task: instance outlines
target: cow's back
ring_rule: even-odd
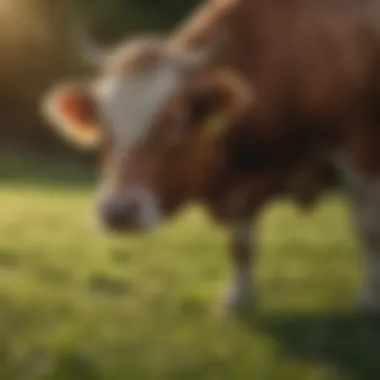
[[[257,128],[262,128],[264,133],[276,132],[279,124],[287,123],[292,129],[296,125],[310,128],[310,124],[328,126],[333,123],[343,123],[344,116],[350,121],[359,113],[367,110],[371,106],[376,107],[379,80],[380,14],[380,2],[352,0],[345,1],[331,0],[268,0],[264,1],[244,1],[236,11],[230,22],[231,40],[225,60],[232,66],[245,74],[257,93],[257,105],[251,114]]]

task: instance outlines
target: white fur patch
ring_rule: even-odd
[[[183,77],[183,71],[167,62],[163,62],[151,69],[141,73],[117,74],[109,75],[96,84],[95,89],[102,118],[105,123],[104,128],[108,128],[114,143],[114,148],[123,158],[126,166],[130,150],[144,139],[153,126],[155,116],[174,93],[180,85]],[[149,228],[158,223],[161,219],[158,202],[154,195],[146,189],[132,184],[125,189],[124,197],[133,196],[140,198],[142,204],[141,221],[142,228]]]
[[[172,66],[168,62],[164,62],[148,72],[107,77],[97,84],[96,89],[100,105],[100,111],[114,134],[114,138],[120,149],[127,153],[128,149],[146,136],[152,126],[155,116],[168,99],[172,96],[181,83],[182,75],[180,68]]]

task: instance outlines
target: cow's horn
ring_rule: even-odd
[[[75,6],[72,1],[68,1],[67,4],[71,13],[71,18],[72,22],[69,31],[69,35],[74,43],[80,57],[86,64],[90,66],[96,67],[102,66],[105,60],[108,55],[108,50],[103,48],[99,46],[94,42],[92,37],[89,32],[87,22],[82,10],[77,6]]]
[[[241,5],[241,0],[208,0],[195,9],[174,31],[171,39],[171,43],[179,48],[188,49],[202,49],[202,47],[209,45],[210,38],[212,40],[218,36],[221,30],[225,30],[233,13]]]
[[[108,50],[98,46],[92,40],[82,24],[78,24],[75,29],[74,35],[76,43],[78,47],[81,57],[84,59],[85,63],[91,66],[98,67],[102,66],[108,55]]]
[[[179,49],[177,46],[169,50],[169,53],[175,63],[179,65],[185,69],[196,69],[201,68],[210,63],[217,58],[220,53],[222,52],[226,42],[226,33],[219,32],[206,46],[202,46],[202,48],[194,49],[187,48],[185,49]]]

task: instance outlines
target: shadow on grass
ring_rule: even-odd
[[[348,314],[322,314],[318,315],[308,314],[283,315],[248,316],[243,318],[243,322],[253,329],[259,328],[274,338],[279,344],[284,353],[304,359],[312,361],[317,364],[337,369],[354,377],[359,380],[374,380],[380,378],[380,315]]]

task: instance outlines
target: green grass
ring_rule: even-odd
[[[3,160],[0,170],[0,280],[0,380],[34,379],[89,380],[143,379],[162,380],[183,379],[232,380],[236,379],[277,380],[378,379],[380,375],[380,325],[379,320],[355,316],[352,310],[360,279],[361,259],[359,246],[350,224],[344,200],[336,195],[327,195],[311,215],[302,214],[291,203],[279,202],[268,208],[260,225],[260,253],[255,271],[260,303],[256,312],[244,317],[222,316],[215,309],[226,284],[227,263],[224,232],[211,225],[199,209],[189,210],[162,229],[144,237],[105,237],[93,230],[90,223],[93,182],[81,180],[80,171],[64,170],[58,165],[34,161],[28,163]]]

